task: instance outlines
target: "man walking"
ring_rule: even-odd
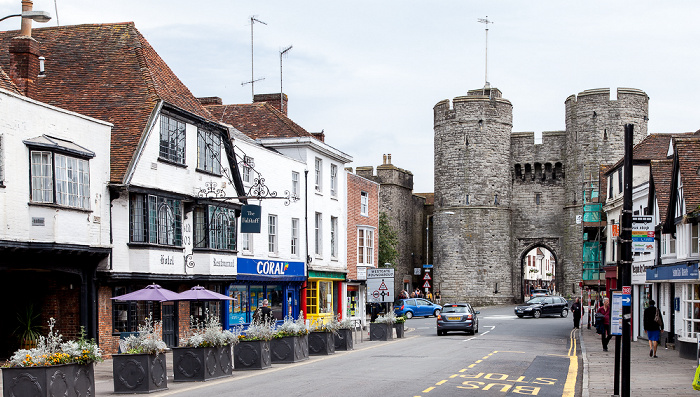
[[[571,307],[571,310],[573,315],[574,329],[578,329],[580,324],[580,320],[583,314],[583,308],[581,304],[580,299],[581,298],[577,297]]]

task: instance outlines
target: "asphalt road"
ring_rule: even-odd
[[[476,336],[463,333],[451,333],[437,337],[434,317],[408,319],[406,337],[389,342],[356,341],[356,350],[338,353],[294,364],[277,365],[262,371],[234,371],[233,377],[201,383],[179,384],[170,390],[156,394],[160,396],[406,396],[501,396],[506,395],[581,396],[581,366],[580,347],[573,338],[571,318],[545,317],[538,319],[515,317],[512,306],[481,308],[479,332]]]

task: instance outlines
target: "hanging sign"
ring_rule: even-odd
[[[260,233],[261,225],[261,206],[257,205],[243,205],[241,212],[241,233]]]
[[[653,220],[652,216],[633,216],[632,222],[632,244],[633,252],[648,253],[654,253],[655,235]]]

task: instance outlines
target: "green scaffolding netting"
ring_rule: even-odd
[[[583,220],[585,222],[597,222],[601,221],[602,208],[602,204],[598,203],[593,204],[588,204],[584,205],[584,209]]]
[[[583,243],[583,274],[582,276],[583,280],[597,280],[600,269],[600,258],[601,254],[600,249],[601,246],[599,242],[593,241],[587,241]]]

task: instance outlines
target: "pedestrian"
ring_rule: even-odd
[[[431,292],[429,290],[426,296],[426,300],[427,299],[432,302],[433,300],[433,296]]]
[[[371,305],[371,321],[373,324],[379,315],[380,307],[379,309],[379,304],[375,302],[374,301]]]
[[[571,311],[573,315],[574,328],[577,329],[579,328],[581,318],[584,310],[579,297],[577,297],[574,302],[571,306]]]
[[[272,310],[268,307],[269,303],[268,299],[263,299],[262,306],[258,308],[255,312],[253,316],[253,323],[264,324],[274,321]]]
[[[612,336],[610,333],[610,312],[611,312],[609,299],[607,297],[603,299],[603,305],[598,309],[597,313],[602,315],[601,320],[603,321],[601,331],[602,331],[601,335],[602,345],[604,351],[608,351],[608,344]],[[598,327],[598,320],[596,320],[596,326]]]
[[[647,332],[650,350],[649,355],[651,357],[657,358],[657,349],[661,333],[663,332],[664,326],[663,319],[659,310],[655,305],[655,301],[650,299],[649,305],[644,312],[644,330]]]
[[[441,299],[440,291],[438,289],[435,294],[435,301],[438,305],[439,303],[440,305]]]

